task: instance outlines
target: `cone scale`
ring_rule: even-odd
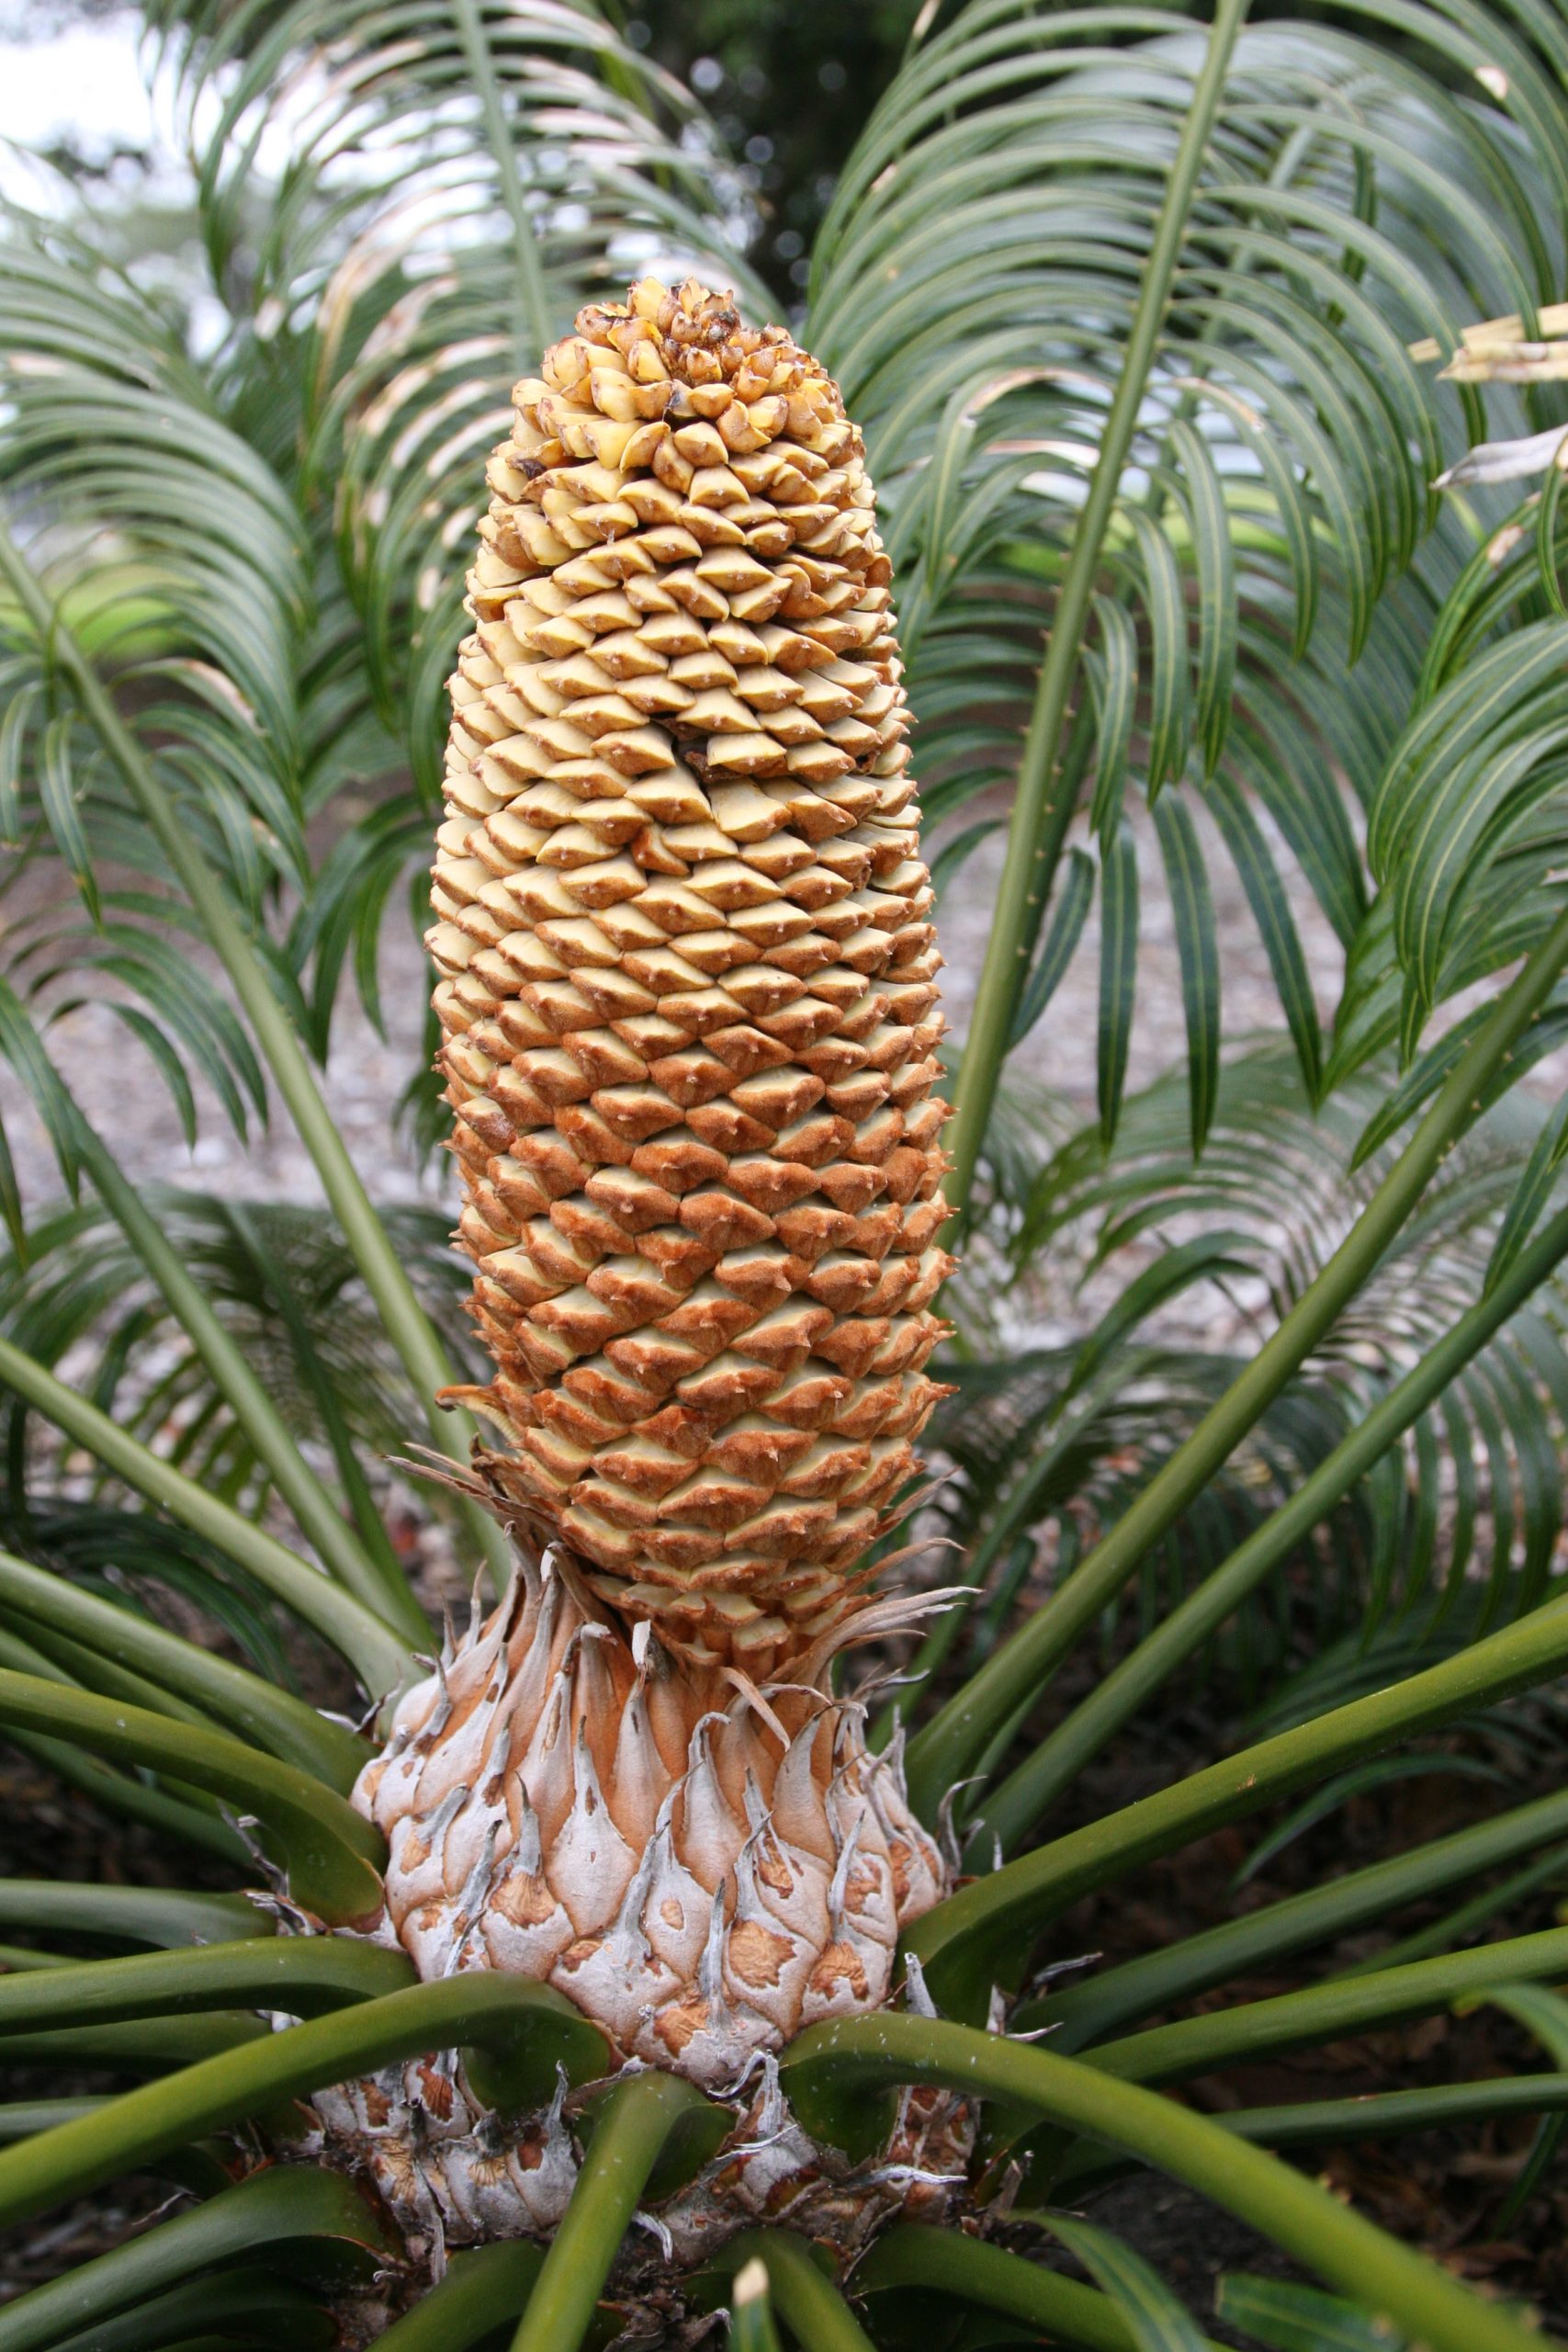
[[[493,1432],[475,1471],[518,1550],[512,1588],[405,1697],[355,1799],[388,1835],[387,1908],[376,1929],[429,1977],[493,1967],[547,1980],[597,2022],[619,2059],[671,2068],[733,2098],[750,2153],[723,2157],[725,2227],[813,2198],[846,2245],[906,2192],[852,2187],[773,2111],[773,2057],[804,2025],[890,1997],[900,1928],[948,1891],[950,1866],[908,1809],[898,1752],[868,1753],[862,1705],[832,1696],[829,1668],[845,1646],[910,1622],[928,1600],[871,1591],[864,1559],[917,1467],[913,1443],[942,1392],[924,1369],[943,1328],[930,1307],[945,1272],[935,953],[889,584],[861,440],[829,377],[779,328],[745,328],[728,295],[643,281],[624,304],[592,307],[514,393],[512,433],[494,453],[457,674],[429,936],[477,1323],[496,1367],[488,1387],[459,1391]],[[446,2245],[554,2226],[575,2170],[559,2115],[508,2133],[479,2110],[452,2060],[319,2099],[327,2142],[370,2171],[410,2237],[439,2268]],[[953,2154],[952,2102],[904,2120],[906,2169],[933,2129]],[[694,2254],[720,2224],[700,2183],[682,2226]]]
[[[831,380],[778,329],[743,330],[728,296],[639,285],[626,308],[594,308],[515,391],[515,424],[489,468],[493,497],[468,589],[475,627],[458,660],[429,948],[445,976],[434,993],[467,1201],[459,1233],[476,1262],[475,1314],[498,1371],[474,1401],[506,1434],[489,1469],[500,1492],[536,1510],[583,1561],[593,1591],[698,1668],[729,1660],[756,1679],[783,1670],[853,1606],[850,1578],[908,1474],[936,1391],[922,1369],[942,1329],[928,1306],[943,1276],[935,954],[888,585],[860,441]]]

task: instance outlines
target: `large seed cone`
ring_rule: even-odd
[[[908,1810],[898,1751],[867,1752],[862,1707],[829,1690],[835,1653],[913,1618],[935,1598],[873,1597],[860,1562],[916,1464],[911,1445],[939,1392],[923,1369],[942,1328],[928,1305],[944,1273],[933,947],[887,587],[857,435],[827,376],[778,329],[743,330],[727,297],[642,284],[626,306],[592,310],[517,393],[513,434],[497,453],[457,676],[432,937],[479,1324],[498,1370],[476,1401],[505,1436],[477,1467],[519,1551],[512,1589],[400,1702],[389,1741],[355,1791],[389,1844],[380,1939],[401,1946],[425,1978],[494,1968],[549,1980],[602,2027],[616,2060],[672,2067],[737,2104],[732,2143],[662,2219],[683,2262],[750,2217],[784,2211],[846,2248],[913,2194],[942,2196],[969,2141],[962,2101],[907,2100],[885,2162],[857,2172],[814,2147],[781,2108],[773,2054],[807,2024],[889,1999],[902,1927],[947,1891],[949,1865]],[[450,2052],[321,2096],[323,2150],[374,2177],[418,2260],[438,2272],[446,2244],[554,2227],[575,2174],[569,2104],[530,2120],[486,2114]]]
[[[641,283],[626,305],[592,308],[515,393],[516,421],[489,469],[494,493],[469,591],[475,629],[460,652],[430,940],[467,1202],[459,1231],[477,1265],[474,1312],[499,1369],[478,1402],[508,1440],[485,1465],[498,1493],[539,1513],[584,1564],[595,1593],[691,1662],[778,1677],[862,1603],[853,1572],[915,1464],[911,1444],[940,1393],[922,1369],[942,1328],[928,1306],[944,1274],[934,949],[887,582],[859,437],[829,378],[778,328],[743,329],[728,296]]]

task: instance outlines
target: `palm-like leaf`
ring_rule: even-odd
[[[931,1438],[957,1473],[936,1498],[941,1521],[981,1593],[980,1651],[994,1642],[1045,1543],[1057,1583],[1241,1373],[1256,1338],[1289,1312],[1351,1227],[1390,1162],[1389,1148],[1357,1158],[1368,1118],[1390,1091],[1369,1072],[1314,1112],[1292,1057],[1275,1045],[1226,1065],[1208,1150],[1195,1167],[1189,1149],[1184,1082],[1175,1075],[1130,1101],[1114,1146],[1087,1128],[1044,1160],[1012,1245],[1029,1313],[1012,1297],[1010,1329],[1045,1326],[1052,1344],[973,1356],[952,1367],[958,1395],[938,1412]],[[1323,1525],[1314,1572],[1320,1637],[1346,1613],[1365,1632],[1390,1611],[1424,1623],[1470,1587],[1489,1594],[1489,1617],[1537,1606],[1564,1513],[1560,1418],[1568,1391],[1561,1282],[1555,1281],[1477,1357]],[[1145,1566],[1130,1600],[1145,1626],[1198,1583],[1330,1453],[1494,1278],[1499,1233],[1541,1136],[1556,1141],[1544,1108],[1514,1099],[1472,1133],[1358,1298]],[[1279,1606],[1264,1587],[1249,1599],[1240,1631],[1254,1665],[1277,1652]],[[951,1655],[958,1623],[951,1618],[927,1641],[923,1667]]]
[[[175,806],[259,942],[268,894],[283,877],[307,882],[298,669],[309,607],[304,527],[280,481],[226,419],[212,388],[183,352],[161,305],[102,263],[78,232],[13,214],[11,261],[0,303],[8,385],[0,471],[34,531],[46,581],[70,581],[67,616],[118,684],[119,707]],[[7,630],[5,832],[35,868],[9,878],[23,905],[7,928],[7,968],[19,986],[61,1001],[60,979],[114,1002],[189,1111],[186,1068],[200,1070],[237,1124],[265,1099],[254,1053],[223,1002],[191,1001],[186,957],[168,937],[193,923],[113,752],[56,673],[53,650],[14,608]],[[39,866],[52,851],[83,899],[81,915],[41,888]]]
[[[983,1000],[961,1104],[979,1101],[1012,1028],[1021,956],[1032,951],[1076,820],[1112,888],[1118,817],[1131,779],[1153,799],[1168,785],[1213,809],[1253,903],[1309,1084],[1317,1083],[1317,1026],[1286,890],[1246,801],[1254,793],[1276,820],[1342,940],[1355,934],[1368,890],[1334,765],[1369,798],[1421,667],[1423,594],[1379,616],[1378,594],[1409,569],[1434,515],[1427,488],[1458,408],[1435,399],[1404,345],[1426,334],[1445,342],[1493,286],[1525,308],[1553,291],[1553,233],[1541,226],[1538,185],[1562,188],[1567,156],[1542,63],[1476,13],[1416,11],[1397,62],[1365,24],[1173,31],[1134,11],[1090,10],[1051,18],[1002,0],[966,10],[908,61],[848,169],[815,257],[810,324],[862,414],[891,506],[933,806],[945,811],[989,785],[1021,775],[993,969],[1007,981]],[[1194,1136],[1201,1143],[1210,1108],[1220,1017],[1200,838],[1176,798],[1160,840],[1184,922]],[[1471,550],[1446,528],[1423,565],[1440,595]],[[1132,1014],[1125,968],[1106,964],[1102,1026],[1117,1035]],[[1507,107],[1442,86],[1456,67],[1488,87],[1508,75]],[[1102,1062],[1102,1110],[1114,1125],[1123,1057]],[[1047,622],[1075,649],[1034,677]],[[1207,105],[1213,127],[1193,157],[1182,135]],[[1162,243],[1170,271],[1168,300],[1149,291]],[[965,1109],[959,1123],[962,1173],[976,1141]]]
[[[150,1187],[145,1204],[206,1295],[296,1436],[312,1441],[353,1474],[360,1452],[384,1458],[402,1444],[419,1409],[341,1237],[315,1209]],[[26,1262],[0,1259],[0,1331],[51,1369],[70,1357],[76,1386],[125,1428],[206,1484],[261,1513],[270,1498],[270,1481],[242,1425],[211,1389],[209,1369],[118,1227],[96,1204],[58,1210],[28,1231]],[[437,1211],[393,1207],[383,1212],[401,1261],[456,1351],[462,1348],[461,1274],[446,1245],[446,1219]],[[35,1477],[48,1487],[62,1478],[62,1462],[30,1443],[26,1414],[13,1407],[3,1434],[14,1467],[33,1460],[18,1484],[18,1509]]]

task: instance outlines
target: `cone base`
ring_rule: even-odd
[[[815,1660],[815,1680],[756,1686],[731,1666],[701,1676],[670,1658],[646,1623],[627,1631],[594,1596],[570,1556],[553,1546],[537,1558],[523,1550],[501,1606],[448,1644],[433,1673],[400,1700],[386,1750],[360,1775],[354,1799],[389,1839],[385,1907],[373,1934],[408,1954],[424,1979],[491,1967],[547,1981],[599,2025],[620,2057],[679,2071],[710,2093],[728,2094],[753,2060],[817,2021],[882,2006],[893,1990],[898,1931],[947,1893],[949,1866],[908,1804],[898,1744],[875,1756],[864,1745],[864,1708],[825,1689],[829,1657]],[[886,1629],[887,1614],[922,1604],[882,1601],[852,1623]]]

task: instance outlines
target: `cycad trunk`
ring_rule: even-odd
[[[829,1693],[834,1654],[921,1605],[869,1592],[863,1558],[916,1466],[912,1444],[939,1392],[923,1369],[942,1328],[928,1305],[943,1276],[936,967],[887,580],[859,438],[829,379],[778,329],[743,329],[728,296],[642,283],[626,305],[591,309],[516,392],[513,434],[495,453],[457,676],[430,940],[466,1204],[459,1233],[477,1263],[474,1312],[498,1369],[473,1401],[504,1435],[478,1465],[522,1559],[512,1591],[400,1704],[392,1738],[357,1792],[390,1840],[385,1935],[427,1975],[492,1966],[549,1979],[604,2028],[617,2051],[726,2089],[807,2021],[888,1998],[900,1927],[945,1891],[947,1865],[907,1806],[897,1754],[868,1755],[861,1709]],[[547,2226],[559,2199],[548,2136],[500,2156],[455,2086],[440,2127],[416,2085],[418,2163],[400,2098],[338,2120],[368,2145],[383,2187],[428,2235]]]

